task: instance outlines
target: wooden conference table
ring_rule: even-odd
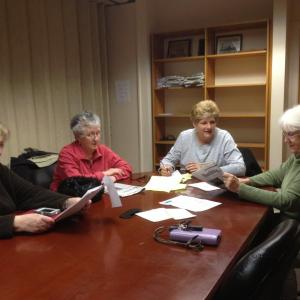
[[[179,223],[173,220],[153,223],[137,216],[127,219],[120,219],[119,215],[130,208],[152,209],[160,206],[158,202],[172,197],[177,194],[147,191],[122,199],[123,207],[111,209],[106,194],[100,202],[93,204],[85,216],[78,216],[59,223],[49,232],[45,234],[29,236],[16,236],[12,239],[0,241],[1,269],[0,273],[1,299],[98,299],[105,300],[124,299],[129,300],[140,299],[207,299],[211,298],[227,272],[245,249],[269,211],[265,206],[237,200],[229,194],[206,193],[189,187],[187,193],[222,202],[222,204],[207,211],[198,213],[192,223],[211,228],[222,229],[222,239],[217,247],[207,246],[200,252],[175,246],[161,244],[153,240],[153,231],[159,226]],[[146,177],[132,183],[142,185],[150,179]]]

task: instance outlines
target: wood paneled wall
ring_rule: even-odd
[[[0,0],[0,121],[10,129],[11,133],[1,161],[7,163],[10,157],[18,155],[27,147],[32,147],[52,151],[58,151],[73,139],[69,126],[70,117],[83,110],[90,110],[100,115],[105,133],[105,126],[108,116],[108,107],[106,97],[106,77],[104,73],[105,53],[102,41],[104,32],[103,7],[85,0]]]

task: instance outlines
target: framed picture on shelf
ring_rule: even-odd
[[[181,57],[191,56],[191,39],[183,39],[181,40],[172,40],[168,42],[168,47],[167,56],[168,58]]]
[[[198,56],[203,56],[205,53],[205,40],[204,38],[200,38],[199,40],[198,47]]]
[[[242,34],[234,34],[236,35],[231,35],[217,36],[216,39],[216,54],[228,53],[232,53],[241,51],[242,49]]]

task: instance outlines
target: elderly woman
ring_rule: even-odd
[[[280,210],[281,211],[280,218],[288,217],[300,220],[300,105],[299,105],[286,111],[282,116],[280,120],[280,125],[283,131],[284,141],[288,146],[292,154],[280,167],[274,170],[265,172],[261,174],[248,178],[239,179],[234,175],[226,173],[224,175],[224,181],[226,186],[230,191],[238,193],[239,197],[243,199],[271,206]],[[261,186],[272,186],[279,189],[278,191],[260,189]]]
[[[16,211],[24,211],[43,207],[47,207],[63,209],[75,204],[81,198],[69,198],[63,195],[33,185],[15,174],[2,164],[0,164],[0,238],[5,238],[12,237],[15,232],[20,232],[39,233],[47,230],[54,225],[55,221],[50,217],[35,213],[31,213],[20,215],[16,215]],[[4,143],[5,143],[8,137],[9,133],[5,126],[0,123],[0,157],[3,152]]]
[[[245,165],[242,156],[235,143],[232,137],[227,131],[216,127],[217,119],[219,115],[219,110],[215,102],[211,100],[202,100],[193,107],[191,114],[191,118],[194,128],[181,132],[174,145],[166,156],[161,160],[160,171],[161,175],[167,176],[171,174],[177,164],[179,164],[185,168],[189,172],[193,172],[201,168],[201,164],[207,162],[214,162],[224,171],[240,176],[245,175]]]
[[[54,178],[50,188],[55,191],[58,189],[60,183],[66,178],[79,176],[97,178],[100,182],[104,176],[109,176],[113,182],[130,177],[132,172],[131,166],[119,156],[106,146],[100,143],[100,118],[96,115],[90,112],[83,112],[74,116],[71,121],[70,126],[73,132],[75,140],[74,142],[64,147],[59,154],[58,164],[54,173]]]

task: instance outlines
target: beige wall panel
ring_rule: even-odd
[[[93,68],[93,73],[95,93],[95,97],[93,105],[93,110],[100,115],[102,123],[102,131],[106,131],[107,125],[105,121],[104,114],[104,102],[100,100],[103,99],[102,79],[101,60],[101,53],[99,40],[100,40],[99,24],[97,6],[96,4],[90,4],[91,30],[91,41],[92,41],[91,45],[93,45],[92,49],[93,63],[94,61]],[[103,142],[105,142],[105,136],[104,133],[101,137]]]
[[[70,118],[76,113],[85,109],[89,109],[101,115],[103,106],[102,85],[106,76],[102,77],[102,69],[105,64],[100,59],[100,53],[99,49],[103,42],[97,39],[105,37],[103,28],[99,27],[99,22],[97,5],[88,1],[70,0],[0,0],[0,101],[1,105],[0,116],[0,121],[6,124],[11,131],[11,136],[7,144],[6,150],[1,160],[5,164],[9,162],[9,157],[18,155],[27,147],[35,147],[43,150],[54,151],[59,151],[62,146],[73,140],[69,125]],[[107,94],[106,88],[103,94]]]
[[[16,122],[18,130],[17,137],[20,144],[25,147],[31,146],[36,147],[37,145],[37,134],[32,91],[31,63],[30,40],[28,24],[28,14],[26,2],[14,0],[12,1],[6,1],[8,21],[8,42],[10,54],[12,91],[13,95],[13,104],[15,108]]]
[[[82,99],[81,84],[81,80],[80,71],[81,73],[79,46],[78,19],[77,11],[76,2],[67,0],[63,0],[62,3],[63,18],[64,34],[65,52],[66,68],[66,79],[68,99],[69,119],[74,115],[81,111],[82,111]]]
[[[34,103],[33,107],[35,114],[36,127],[38,143],[37,147],[43,150],[44,149],[51,151],[55,151],[56,141],[55,131],[53,130],[53,125],[55,121],[52,104],[49,68],[49,55],[48,48],[47,25],[47,20],[44,1],[36,0],[28,1],[29,22],[29,26],[31,46],[32,56],[31,54],[32,81],[33,97]]]
[[[15,112],[13,104],[12,86],[11,77],[11,72],[10,59],[8,37],[7,16],[6,5],[5,0],[0,0],[0,64],[1,68],[0,77],[0,86],[1,96],[0,101],[1,105],[0,114],[0,121],[10,128],[11,132],[10,138],[4,151],[2,161],[7,162],[9,158],[10,153],[14,154],[18,153],[19,145],[17,135],[17,125],[15,121]]]
[[[81,66],[82,66],[81,70],[82,98],[84,109],[93,111],[95,110],[94,103],[95,95],[95,91],[93,73],[93,52],[91,43],[92,39],[91,33],[90,11],[83,8],[86,6],[86,1],[80,0],[77,2],[79,3],[78,10],[81,12],[78,18],[79,24],[79,31]]]
[[[50,73],[51,92],[53,101],[53,107],[54,117],[53,130],[55,131],[56,139],[56,146],[59,148],[65,144],[67,137],[71,135],[68,128],[69,114],[69,109],[67,99],[68,96],[66,78],[66,56],[64,38],[63,18],[60,0],[46,0],[46,7],[48,15],[47,20],[48,25],[49,43]]]
[[[134,17],[135,12],[135,8],[134,4],[130,4],[117,7],[107,8],[107,21],[109,25],[107,34],[108,48],[109,82],[110,115],[111,119],[112,149],[118,153],[128,161],[133,167],[135,172],[140,170],[139,153],[139,128],[138,124],[137,75],[137,67],[136,38],[135,32],[136,28],[136,21]],[[117,19],[119,22],[112,22]]]

